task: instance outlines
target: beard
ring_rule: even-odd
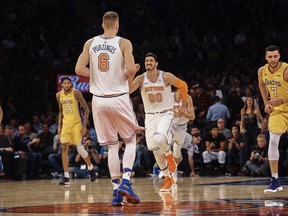
[[[151,71],[155,69],[156,67],[156,65],[148,65],[147,67],[146,65],[146,70],[149,71]]]
[[[275,63],[272,63],[274,64],[269,63],[269,67],[273,68],[273,69],[277,67],[279,62],[279,61]]]

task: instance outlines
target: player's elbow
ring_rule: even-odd
[[[78,75],[82,75],[81,74],[82,69],[78,66],[76,65],[75,69],[75,73]]]

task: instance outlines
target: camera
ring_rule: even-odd
[[[89,150],[91,150],[93,148],[92,145],[88,145],[87,148]]]
[[[260,158],[260,154],[258,152],[254,152],[254,159],[259,159]]]

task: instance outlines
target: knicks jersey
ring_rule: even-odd
[[[161,111],[173,109],[173,100],[174,102],[173,96],[171,93],[171,85],[166,85],[163,76],[164,72],[159,70],[158,72],[159,72],[157,79],[155,82],[150,81],[147,76],[147,72],[143,73],[143,80],[141,90],[141,94],[145,110],[146,113],[153,112],[161,112]]]
[[[182,100],[181,100],[178,102],[175,101],[175,98],[174,100],[174,105],[173,109],[175,114],[175,116],[173,120],[173,123],[179,125],[181,125],[189,122],[189,119],[183,116],[179,117],[177,117],[177,113],[179,113],[182,107]],[[175,94],[173,93],[172,93],[173,97],[173,99]]]
[[[268,68],[268,64],[265,64],[263,70],[262,75],[262,79],[266,86],[267,86],[270,97],[271,98],[282,98],[287,97],[288,89],[288,82],[286,82],[283,78],[284,71],[285,69],[288,65],[287,63],[282,62],[280,67],[276,72],[272,73],[270,72]],[[274,110],[277,111],[288,111],[288,104],[284,104],[277,107],[274,107]]]
[[[64,91],[61,91],[60,94],[60,102],[62,106],[63,122],[64,123],[76,123],[81,121],[80,111],[80,107],[78,101],[75,97],[74,95],[75,89],[72,89],[66,96],[64,93]]]
[[[123,55],[120,48],[120,43],[122,38],[117,36],[110,38],[106,38],[101,35],[94,37],[89,50],[90,58],[90,92],[96,96],[100,96],[120,94],[129,92],[129,88],[127,78],[125,71],[125,67]]]

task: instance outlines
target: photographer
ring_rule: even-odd
[[[76,165],[72,167],[69,167],[69,174],[72,174],[73,177],[78,178],[89,178],[89,171],[87,166],[85,162],[79,153],[78,153],[75,158]],[[85,139],[84,144],[83,144],[85,149],[88,153],[88,155],[94,167],[94,171],[96,172],[96,176],[99,176],[98,171],[99,173],[99,168],[98,166],[100,162],[99,157],[98,151],[92,147],[92,139],[89,137]]]
[[[252,176],[268,176],[269,168],[268,152],[266,143],[267,143],[266,139],[264,134],[259,134],[257,137],[257,146],[255,147],[251,153],[250,160],[249,159],[246,163],[246,165]],[[248,173],[247,170],[246,173]]]

